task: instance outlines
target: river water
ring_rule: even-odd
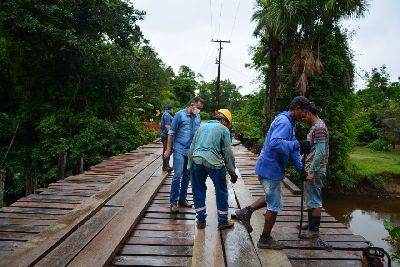
[[[393,225],[400,226],[400,199],[374,199],[366,197],[352,196],[343,196],[337,197],[329,195],[324,197],[324,207],[328,213],[332,215],[341,222],[348,226],[351,231],[356,235],[360,235],[371,241],[373,246],[381,247],[391,254],[393,248],[390,243],[382,239],[388,236],[388,233],[383,224],[385,219],[390,221]],[[400,263],[392,261],[392,266],[400,267]]]

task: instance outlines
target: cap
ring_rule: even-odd
[[[316,106],[316,104],[314,102],[310,102],[310,106],[309,111],[315,115],[316,114],[321,112],[322,110],[320,107]]]
[[[169,110],[173,109],[173,105],[169,104],[167,105],[166,106],[166,110]]]
[[[310,102],[307,97],[301,96],[297,96],[293,98],[293,99],[289,105],[289,109],[293,109],[297,107],[303,108],[304,109],[311,110],[311,107]],[[315,107],[315,104],[314,105]]]

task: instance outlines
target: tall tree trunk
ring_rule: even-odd
[[[278,40],[270,34],[268,45],[269,55],[269,86],[265,93],[264,102],[264,117],[263,130],[266,135],[269,127],[273,120],[276,107],[276,101],[278,77],[277,73],[278,69],[278,58],[280,49]]]

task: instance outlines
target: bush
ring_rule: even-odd
[[[377,151],[388,151],[389,149],[390,143],[384,140],[380,139],[377,139],[375,140],[367,146],[367,147]]]

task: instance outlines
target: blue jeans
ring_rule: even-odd
[[[305,182],[304,191],[304,198],[306,205],[308,209],[321,208],[322,208],[321,188],[323,187],[323,183],[325,176],[325,172],[315,172],[314,175],[313,179],[309,182]]]
[[[188,157],[181,154],[175,151],[174,150],[173,157],[173,166],[174,174],[172,179],[170,197],[170,203],[175,204],[179,201],[186,200],[187,196],[187,191],[189,183],[190,178],[188,168],[187,170]]]
[[[205,201],[206,199],[206,192],[207,188],[206,183],[207,176],[209,175],[214,185],[216,194],[216,201],[218,212],[218,222],[221,223],[228,221],[228,192],[226,180],[226,172],[224,167],[219,169],[211,169],[199,164],[193,163],[191,169],[192,178],[191,179],[193,195],[194,204],[196,213],[196,217],[199,221],[203,221],[207,218]]]
[[[265,194],[265,201],[267,209],[268,210],[274,212],[279,212],[282,210],[281,195],[281,181],[283,180],[274,180],[266,179],[260,176],[259,175],[259,180],[261,184],[263,187]]]

